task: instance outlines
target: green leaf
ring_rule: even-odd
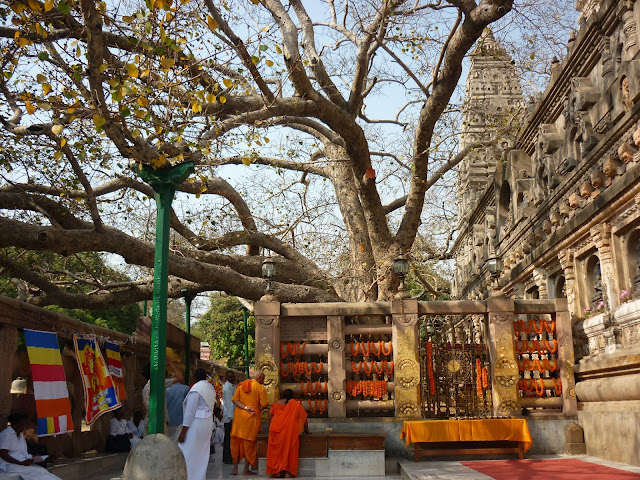
[[[71,7],[69,3],[68,3],[64,0],[60,0],[58,4],[58,9],[62,14],[66,15],[70,13],[71,9]]]
[[[46,61],[49,57],[49,53],[45,51],[43,51],[38,53],[37,58],[42,61]]]
[[[152,30],[152,26],[150,22],[147,21],[145,24],[145,31],[147,34],[151,34]]]
[[[267,51],[268,50],[268,46],[266,45],[260,45],[259,48],[260,51],[263,52]]]

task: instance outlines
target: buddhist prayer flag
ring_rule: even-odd
[[[120,408],[121,404],[116,394],[114,383],[110,375],[106,364],[98,346],[95,335],[81,335],[75,334],[74,339],[75,351],[85,393],[85,418],[87,426],[93,424],[101,414]]]
[[[120,347],[119,343],[105,342],[104,346],[107,358],[107,362],[109,373],[115,385],[118,398],[118,400],[122,401],[126,399],[126,394],[124,386],[122,369]]]
[[[36,409],[38,417],[36,430],[37,436],[55,435],[68,432],[73,430],[70,401],[56,333],[24,329],[25,340],[31,368]]]

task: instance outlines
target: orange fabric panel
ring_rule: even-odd
[[[246,406],[254,408],[255,412],[253,415],[246,411],[238,408],[235,409],[232,427],[231,436],[245,439],[255,441],[259,432],[261,423],[260,416],[261,408],[268,406],[268,399],[265,388],[255,380],[251,379],[241,382],[237,387],[232,400],[238,400]],[[250,388],[249,392],[244,391]]]
[[[71,415],[69,398],[58,398],[56,399],[51,399],[35,400],[36,404],[36,408],[39,418],[51,417],[55,417],[66,414]]]
[[[307,413],[298,401],[294,400],[290,400],[288,404],[278,403],[273,404],[270,411],[273,416],[270,424],[268,444],[266,474],[273,474],[278,473],[284,470],[295,476],[298,470],[299,450],[299,435],[303,431],[305,422],[307,418]]]
[[[246,459],[254,467],[258,466],[257,446],[257,440],[252,441],[233,436],[231,436],[230,446],[232,457],[235,464],[239,464],[242,459]],[[234,417],[234,423],[235,421],[235,415]]]
[[[525,419],[514,419],[500,418],[499,419],[445,420],[405,421],[402,427],[401,438],[405,438],[406,444],[421,442],[475,441],[514,441],[523,442],[525,453],[530,447],[533,442]]]

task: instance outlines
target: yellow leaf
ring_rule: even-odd
[[[44,3],[44,8],[45,12],[46,12],[50,11],[53,7],[53,0],[46,0]]]
[[[212,31],[218,28],[218,24],[214,18],[212,16],[208,15],[207,18],[207,23],[209,27]]]
[[[59,160],[63,157],[63,153],[60,151],[56,151],[54,154],[54,158],[57,160]]]
[[[282,52],[282,50],[279,45],[276,44],[275,48],[278,54],[281,54]]]
[[[38,23],[35,26],[36,33],[41,36],[44,37],[48,36],[47,35],[47,33],[44,27]]]
[[[102,73],[104,73],[105,70],[106,72],[107,66],[106,64],[101,64],[99,68],[99,72]]]
[[[18,2],[11,4],[10,6],[11,10],[12,10],[17,14],[19,14],[23,12],[25,8],[25,7],[22,3]]]
[[[100,128],[106,123],[106,119],[97,114],[98,113],[94,114],[92,118],[95,126],[97,127],[95,128]]]
[[[26,101],[25,107],[27,111],[28,114],[32,114],[35,113],[36,109],[37,108],[28,101]]]
[[[44,110],[47,111],[51,110],[51,106],[49,103],[45,102],[37,102],[38,107],[39,107]]]
[[[199,199],[201,195],[201,193],[197,193],[195,197],[197,198],[195,199]]]
[[[224,79],[223,82],[225,86],[225,87],[230,88],[232,87],[233,83],[231,79]]]
[[[227,100],[226,97],[221,95],[219,98],[220,103],[225,104]]]
[[[135,64],[129,63],[131,64],[127,64],[126,70],[128,75],[133,78],[137,78],[139,74],[139,70]]]
[[[244,156],[246,157],[242,157],[242,163],[247,166],[249,166],[251,163],[251,159],[252,158]]]
[[[258,2],[261,0],[250,0],[251,2],[252,3],[256,5],[260,3]]]
[[[142,97],[138,97],[137,102],[141,107],[145,107],[149,104],[149,100],[146,98]]]
[[[17,37],[16,43],[17,43],[19,47],[24,47],[30,44],[31,42],[27,39],[23,37],[19,37],[18,39]]]
[[[66,144],[67,142],[65,138],[62,138],[60,142],[60,147],[63,148]]]
[[[156,127],[155,128],[155,132],[158,136],[159,135],[162,133],[163,129],[162,127],[158,126]]]
[[[28,0],[28,4],[30,9],[35,12],[39,12],[38,13],[42,12],[42,9],[39,3],[35,0]]]
[[[62,125],[58,124],[57,124],[52,127],[52,131],[55,135],[59,135],[63,130],[64,128]]]
[[[266,32],[265,33],[269,31],[270,27],[271,26],[266,26],[262,28],[262,32]]]
[[[67,109],[67,113],[71,114],[74,113],[77,108],[77,106],[72,106],[68,108]]]
[[[36,77],[36,79],[38,82],[39,83],[43,83],[47,81],[47,77],[39,73],[38,73]]]
[[[202,110],[202,106],[198,101],[194,101],[192,105],[192,111],[195,113],[200,113]]]
[[[191,177],[190,176],[187,180],[188,183],[193,183],[195,182],[195,178]]]
[[[155,169],[163,167],[167,162],[168,161],[166,155],[162,155],[156,159],[152,160],[151,163],[152,165]]]
[[[146,69],[143,69],[140,75],[142,77],[144,77],[150,74],[150,69],[148,68],[144,68]]]
[[[265,62],[265,63],[268,67],[272,67],[274,64],[274,62],[268,59]]]
[[[216,99],[215,95],[210,93],[207,93],[205,97],[207,102],[210,103],[215,103]]]
[[[168,69],[172,67],[175,63],[175,59],[171,58],[163,58],[160,63],[163,68]]]

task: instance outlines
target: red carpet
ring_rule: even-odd
[[[546,460],[512,460],[480,461],[460,462],[465,466],[498,480],[585,480],[589,479],[608,480],[640,480],[640,474],[609,467],[576,459],[548,459]]]

